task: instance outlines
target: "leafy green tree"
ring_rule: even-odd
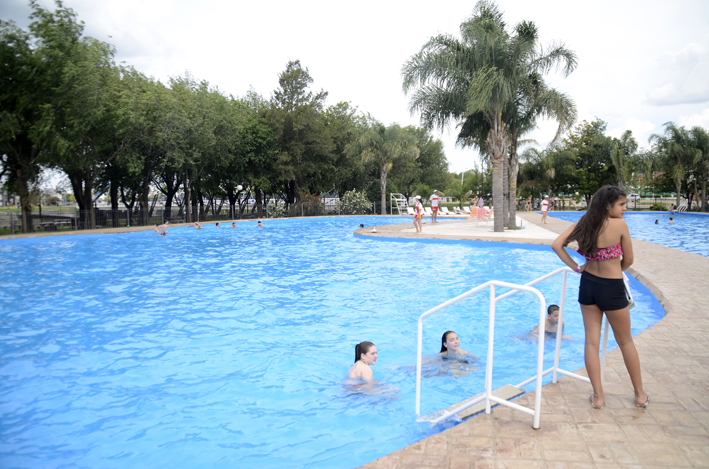
[[[676,201],[676,206],[680,206],[680,200],[683,182],[685,181],[685,186],[689,191],[689,184],[686,184],[686,179],[692,164],[699,153],[697,149],[693,147],[689,132],[682,126],[678,127],[672,122],[668,122],[664,124],[665,130],[663,135],[653,133],[650,137],[650,141],[658,152],[664,156],[664,162],[666,169],[671,175],[675,183]]]
[[[575,162],[575,177],[567,183],[576,187],[579,193],[585,197],[587,203],[589,203],[593,194],[602,186],[608,184],[616,184],[617,176],[610,157],[611,139],[604,135],[607,125],[604,121],[596,118],[593,122],[584,121],[576,125],[569,135],[564,139],[563,143],[565,148],[572,151],[576,157]]]
[[[286,70],[279,75],[279,88],[274,92],[269,109],[266,113],[266,120],[273,130],[279,153],[276,167],[282,181],[286,184],[288,203],[294,203],[303,191],[310,193],[316,191],[330,189],[331,176],[334,172],[334,159],[333,152],[335,148],[323,114],[324,104],[327,94],[324,90],[315,94],[307,89],[313,81],[308,71],[301,66],[300,61],[289,61]]]
[[[572,151],[565,148],[559,144],[553,144],[543,150],[531,147],[526,149],[521,155],[525,165],[524,176],[527,183],[527,187],[540,187],[545,189],[547,195],[551,196],[555,192],[563,185],[562,181],[567,181],[572,177],[575,171],[574,164],[576,158]]]
[[[703,213],[707,211],[707,193],[706,188],[709,175],[709,133],[706,129],[696,126],[690,130],[690,134],[692,141],[692,145],[697,151],[694,163],[697,167],[697,175],[698,175],[702,185],[701,194],[701,205],[700,209]]]
[[[452,121],[465,121],[458,139],[462,145],[476,147],[489,156],[493,170],[493,205],[504,209],[503,198],[504,173],[507,162],[509,130],[504,114],[520,94],[520,87],[532,74],[542,74],[560,62],[566,62],[563,72],[569,74],[575,66],[575,57],[562,47],[552,47],[551,53],[543,53],[537,46],[538,39],[534,25],[528,22],[521,23],[510,33],[496,4],[489,1],[481,1],[476,4],[473,16],[460,26],[462,42],[449,35],[441,35],[430,39],[426,45],[403,66],[404,92],[416,89],[412,97],[410,108],[412,112],[420,111],[424,126],[444,128]],[[504,216],[495,218],[495,231],[504,231]]]
[[[49,100],[52,84],[43,74],[44,65],[36,55],[36,49],[32,47],[32,37],[26,32],[20,29],[11,21],[0,20],[0,108],[0,149],[1,175],[7,178],[5,185],[9,192],[19,195],[22,215],[22,233],[32,232],[31,214],[32,210],[31,193],[40,171],[39,150],[37,135],[43,108]],[[38,27],[35,21],[32,26]]]
[[[632,134],[632,130],[626,130],[622,135],[620,139],[613,139],[610,155],[612,163],[616,170],[617,178],[617,184],[620,189],[625,191],[627,183],[631,181],[634,167],[634,158],[636,155],[638,145]]]
[[[420,153],[417,136],[409,129],[403,128],[396,124],[387,127],[378,121],[371,119],[369,130],[362,134],[358,140],[352,143],[348,150],[351,155],[360,155],[364,162],[372,161],[376,163],[379,169],[380,177],[381,205],[381,213],[386,215],[387,195],[387,178],[389,173],[395,165],[402,161],[418,159]]]

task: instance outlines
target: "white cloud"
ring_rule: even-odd
[[[678,120],[678,124],[685,127],[690,128],[696,126],[702,127],[709,130],[709,108],[708,108],[699,113],[688,116],[681,116]]]
[[[648,147],[648,140],[650,136],[655,130],[657,126],[649,121],[636,118],[631,118],[626,120],[622,126],[615,127],[605,133],[612,137],[619,138],[627,130],[631,130],[633,135],[637,142],[639,147]]]
[[[666,75],[665,80],[671,80],[662,85],[654,88],[646,94],[646,103],[660,106],[690,103],[700,103],[709,101],[709,81],[707,77],[709,73],[709,52],[698,43],[689,43],[681,50],[664,54],[660,58],[658,65],[660,69],[660,75]]]

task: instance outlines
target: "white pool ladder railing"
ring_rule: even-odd
[[[423,313],[418,319],[418,339],[416,385],[416,415],[420,418],[421,379],[423,336],[423,319],[473,295],[488,288],[490,289],[490,306],[488,344],[488,351],[486,361],[485,392],[476,398],[465,402],[452,410],[443,412],[435,418],[426,421],[432,425],[452,417],[456,414],[484,400],[486,404],[485,412],[490,415],[492,403],[504,405],[533,416],[533,429],[540,429],[542,378],[549,373],[553,373],[552,382],[557,383],[559,374],[584,381],[590,382],[589,378],[559,368],[559,361],[566,290],[567,273],[574,271],[568,267],[563,267],[538,278],[524,285],[492,280],[484,283]],[[535,407],[531,409],[492,395],[492,379],[494,348],[494,331],[496,302],[522,291],[535,294],[540,301],[537,368],[536,375],[515,386],[520,388],[536,380]],[[543,371],[546,307],[546,301],[541,292],[532,286],[557,275],[562,273],[562,284],[558,327],[556,335],[556,347],[553,367]],[[601,376],[604,372],[609,326],[606,318],[601,357]],[[510,288],[511,290],[497,297],[495,295],[495,287]]]

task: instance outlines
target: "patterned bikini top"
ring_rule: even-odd
[[[621,244],[605,248],[598,248],[596,257],[591,257],[587,256],[580,250],[576,251],[580,254],[583,255],[586,259],[591,260],[599,261],[612,259],[620,257],[623,255],[623,252]]]

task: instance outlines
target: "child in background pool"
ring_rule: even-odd
[[[547,317],[545,321],[545,333],[554,338],[556,337],[557,330],[559,318],[559,306],[553,304],[548,307],[547,312]],[[537,336],[539,328],[538,324],[529,334],[533,336]],[[564,324],[562,320],[562,330],[563,332]]]
[[[377,351],[376,347],[372,342],[365,341],[355,345],[355,363],[350,369],[348,373],[349,378],[361,378],[368,383],[376,383],[373,379],[373,372],[371,368],[372,365],[376,364],[377,358]]]
[[[442,344],[440,353],[437,355],[453,358],[453,357],[472,356],[472,354],[464,350],[460,349],[460,339],[454,331],[446,331],[443,335],[441,340]]]
[[[237,225],[236,227],[235,222],[233,222],[230,228],[237,228]]]
[[[669,225],[675,225],[675,222],[673,221],[673,217],[670,217]]]
[[[264,227],[264,226],[261,221],[258,221],[257,227]]]
[[[655,224],[659,224],[659,219],[656,219],[654,223]]]

